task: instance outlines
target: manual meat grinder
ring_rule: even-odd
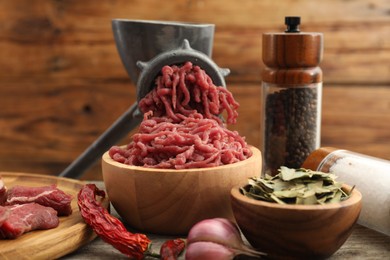
[[[154,87],[154,80],[159,74],[163,66],[168,65],[179,65],[189,61],[203,69],[212,78],[214,85],[226,87],[224,77],[230,73],[229,69],[223,69],[218,67],[211,59],[215,25],[211,24],[202,24],[156,21],[115,19],[111,22],[117,48],[122,61],[130,77],[136,85],[137,89],[137,102],[126,111],[93,143],[60,174],[61,177],[78,178],[102,156],[110,147],[114,145],[124,137],[142,121],[143,115],[138,109],[137,103],[151,91]]]

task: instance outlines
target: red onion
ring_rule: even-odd
[[[212,219],[207,219],[199,222],[192,227],[188,235],[187,242],[186,259],[190,260],[193,259],[219,259],[224,260],[233,259],[234,256],[242,254],[260,258],[263,253],[257,251],[244,244],[239,230],[235,224],[228,219],[220,218],[216,218]]]
[[[188,245],[186,251],[185,259],[188,260],[205,260],[226,259],[233,259],[235,255],[234,251],[229,248],[219,244],[211,242],[196,242]]]

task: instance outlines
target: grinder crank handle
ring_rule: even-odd
[[[84,173],[88,169],[113,145],[119,141],[123,138],[132,130],[139,125],[143,118],[143,114],[139,111],[137,103],[134,103],[131,107],[118,118],[102,135],[96,140],[75,160],[63,171],[58,175],[61,177],[76,178],[80,178]]]

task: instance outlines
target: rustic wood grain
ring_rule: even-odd
[[[302,16],[302,30],[323,32],[325,41],[324,59],[322,65],[326,79],[331,82],[336,81],[350,82],[371,81],[384,83],[389,81],[390,63],[389,47],[390,21],[386,0],[381,0],[370,4],[363,0],[357,1],[347,1],[335,0],[313,5],[307,0],[291,2],[257,1],[251,0],[239,5],[234,1],[225,1],[223,5],[216,0],[199,3],[195,1],[172,1],[157,12],[152,12],[151,7],[160,5],[159,0],[150,0],[145,2],[113,1],[101,1],[98,6],[91,1],[53,1],[43,0],[31,2],[23,1],[4,2],[0,19],[3,29],[0,47],[8,53],[13,53],[13,59],[3,59],[0,63],[4,68],[0,75],[15,77],[45,76],[45,74],[56,77],[126,77],[115,48],[111,30],[111,18],[178,20],[198,22],[210,22],[216,24],[215,44],[213,57],[217,63],[232,70],[232,77],[235,81],[250,80],[260,80],[261,58],[261,34],[265,32],[282,31],[284,27],[283,22],[284,16],[293,13]],[[376,73],[376,77],[372,78],[372,73]]]
[[[319,66],[323,55],[323,34],[319,33],[267,33],[263,34],[262,43],[262,59],[266,68],[263,69],[262,77],[262,81],[271,84],[284,85],[284,87],[289,87],[306,85],[314,83],[319,83],[323,81],[322,75],[322,71]]]
[[[241,231],[251,245],[260,251],[268,253],[271,259],[325,259],[331,256],[341,247],[350,235],[361,211],[362,203],[362,195],[358,190],[354,190],[349,186],[345,185],[343,188],[347,192],[351,191],[349,199],[336,203],[330,203],[322,205],[301,205],[281,204],[259,200],[254,200],[243,195],[238,188],[232,189],[231,194],[231,199],[234,216]]]
[[[162,169],[131,166],[116,162],[106,152],[103,157],[102,166],[104,183],[109,197],[112,204],[125,221],[133,227],[143,232],[168,235],[186,235],[194,224],[205,219],[219,217],[234,220],[229,194],[232,187],[244,184],[249,177],[260,175],[262,164],[261,152],[252,146],[252,156],[246,160],[224,166],[193,169]]]
[[[20,42],[11,35],[7,36],[8,31],[0,43],[0,48],[7,53],[12,53],[12,59],[7,59],[5,54],[0,61],[1,70],[0,75],[3,79],[22,77],[32,78],[41,77],[48,77],[58,79],[79,77],[86,78],[102,78],[107,79],[128,78],[119,58],[109,27],[102,32],[97,33],[97,37],[108,38],[99,42],[90,38],[77,40],[73,42],[51,41],[40,40],[36,42]],[[335,48],[327,45],[327,38],[332,32],[324,31],[324,57],[321,63],[324,73],[324,80],[331,82],[353,83],[368,82],[383,84],[390,81],[390,57],[388,44],[384,46],[359,47],[359,43],[356,47],[345,46],[342,39],[339,47]],[[259,82],[261,78],[261,71],[264,67],[261,58],[261,33],[269,31],[281,31],[277,28],[269,30],[260,27],[255,30],[251,30],[242,32],[238,29],[222,28],[220,32],[216,30],[213,58],[220,67],[227,67],[232,70],[228,81],[241,82]],[[374,25],[366,29],[370,32],[365,35],[364,31],[354,31],[362,38],[373,36],[372,29],[379,34],[383,33],[383,37],[390,34],[390,24],[383,28],[379,25],[379,31]],[[351,30],[350,35],[356,42],[360,42]],[[69,32],[68,37],[78,37]],[[319,30],[326,30],[328,28],[315,28]],[[34,39],[39,36],[31,35],[30,37]],[[387,40],[381,37],[378,42]],[[105,23],[110,24],[111,22],[108,18]]]
[[[53,259],[61,257],[71,252],[93,240],[97,235],[88,226],[81,217],[79,209],[77,205],[77,195],[84,183],[80,181],[36,174],[26,173],[18,173],[0,172],[3,181],[7,188],[11,188],[16,185],[36,187],[45,186],[55,184],[60,189],[73,196],[72,203],[72,215],[59,218],[60,222],[58,227],[46,230],[38,230],[26,233],[15,239],[0,240],[0,254],[2,259]],[[108,199],[101,200],[102,206],[109,207]]]
[[[5,170],[35,172],[55,175],[61,171],[87,147],[124,111],[135,101],[135,88],[122,65],[116,49],[111,29],[111,18],[171,20],[212,23],[216,24],[213,58],[219,66],[231,68],[231,74],[227,79],[228,86],[241,104],[239,122],[234,128],[247,137],[247,142],[260,147],[260,94],[261,72],[264,67],[261,57],[262,33],[284,30],[284,16],[293,14],[302,16],[302,31],[324,32],[324,56],[321,66],[323,70],[324,88],[322,143],[390,159],[390,122],[388,112],[390,108],[390,27],[389,5],[387,0],[366,1],[362,0],[349,1],[335,0],[316,2],[305,0],[290,1],[256,0],[236,1],[232,0],[188,1],[174,0],[165,5],[158,0],[139,1],[114,0],[97,2],[90,0],[83,1],[35,0],[0,1],[0,168]],[[102,179],[98,164],[87,173],[86,178]]]
[[[389,245],[390,241],[390,237],[384,235],[359,225],[357,225],[353,230],[351,235],[342,247],[329,258],[329,260],[364,259],[384,259],[388,258],[390,251]],[[110,245],[99,238],[89,244],[66,256],[60,259],[66,260],[77,259],[122,259],[129,259]],[[159,236],[151,234],[147,236],[152,239],[152,252],[158,253],[160,247],[163,242],[174,237],[168,236]],[[156,259],[153,257],[146,257],[145,260],[151,260]],[[178,259],[181,260],[185,259],[184,254]]]
[[[107,82],[97,82],[94,86],[94,93],[89,93],[87,87],[80,87],[79,82],[69,83],[68,88],[72,89],[71,85],[75,85],[72,91],[60,91],[64,86],[46,82],[42,87],[18,97],[18,106],[8,105],[4,106],[0,120],[3,129],[0,136],[2,149],[0,149],[0,168],[10,171],[27,170],[49,174],[57,174],[62,170],[86,148],[123,112],[134,102],[134,88],[128,82],[108,84]],[[342,148],[367,154],[390,160],[390,150],[389,146],[390,134],[390,116],[388,112],[390,107],[390,88],[385,86],[360,86],[330,85],[324,84],[323,93],[322,120],[322,145]],[[257,147],[261,147],[260,121],[261,109],[261,84],[232,84],[227,86],[240,103],[238,123],[230,127],[246,137],[247,142]],[[44,85],[48,84],[53,88],[59,90],[62,94],[53,96],[44,101],[47,89]],[[85,177],[101,179],[100,168],[98,164]],[[39,102],[34,102],[34,106],[29,105],[32,92],[43,98],[35,98]],[[130,141],[131,133],[119,143],[124,144]],[[74,99],[75,96],[83,96],[83,99]],[[116,101],[107,104],[107,99]],[[81,84],[87,85],[92,83],[85,82]]]
[[[351,235],[338,251],[328,259],[332,260],[359,259],[386,259],[390,253],[390,237],[360,225],[356,225],[353,230]],[[99,238],[72,253],[60,259],[127,259],[126,257],[110,245],[106,243]],[[177,237],[148,234],[147,235],[152,241],[151,251],[154,253],[159,253],[160,247],[164,241],[175,238]],[[112,206],[111,208],[111,212],[114,216],[119,217],[118,214]],[[131,232],[140,232],[127,225],[126,226]],[[103,182],[96,182],[99,187],[104,187]],[[145,259],[149,260],[156,259],[152,257],[146,257]],[[185,259],[184,255],[182,255],[178,258],[181,260]]]

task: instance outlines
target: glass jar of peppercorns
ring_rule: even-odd
[[[299,168],[311,152],[320,147],[321,108],[322,94],[322,70],[318,66],[322,58],[323,48],[323,35],[319,33],[304,33],[299,31],[300,17],[286,17],[285,22],[287,26],[286,31],[281,33],[263,33],[263,42],[262,59],[266,66],[262,74],[262,146],[264,173],[275,175],[280,166],[286,166],[290,168]]]

